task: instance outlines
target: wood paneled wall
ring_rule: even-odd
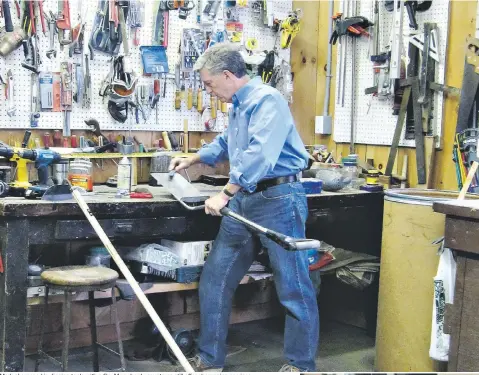
[[[308,144],[326,144],[337,158],[349,154],[349,144],[334,143],[332,136],[320,136],[314,134],[314,117],[323,113],[324,94],[328,40],[328,13],[329,1],[294,1],[294,8],[301,8],[304,14],[302,29],[292,44],[292,70],[294,74],[294,92],[292,108],[296,123],[304,142]],[[456,87],[461,87],[464,64],[464,53],[466,36],[474,35],[476,26],[477,0],[451,0],[446,75],[446,84]],[[454,164],[452,160],[452,151],[458,104],[458,100],[447,98],[445,102],[441,150],[437,150],[434,171],[436,189],[457,190]],[[356,144],[356,152],[362,159],[373,159],[376,167],[382,166],[381,171],[384,172],[389,154],[389,147],[385,146],[364,145]],[[408,155],[408,178],[410,186],[415,187],[417,183],[415,152],[414,148],[400,148],[396,164],[401,168],[404,155]],[[333,47],[333,62],[332,66],[333,82],[336,72],[336,49]],[[330,101],[330,114],[334,117],[334,100]],[[334,82],[331,89],[331,97],[335,98],[335,87]],[[335,10],[339,5],[339,1],[335,0]]]

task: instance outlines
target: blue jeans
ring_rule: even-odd
[[[200,356],[205,364],[217,367],[224,367],[226,353],[226,344],[233,294],[252,263],[255,255],[253,233],[242,224],[228,217],[223,217],[219,232],[204,266],[199,287],[201,326],[198,347]],[[260,236],[261,244],[267,249],[274,276],[274,280],[279,300],[286,310],[284,341],[284,354],[289,364],[293,365],[304,371],[315,371],[315,359],[319,338],[319,315],[316,294],[309,275],[307,251],[290,252],[264,236]],[[229,208],[243,216],[265,227],[293,237],[305,238],[305,223],[308,212],[306,196],[300,182],[277,185],[259,193],[249,194],[240,192],[229,202]]]

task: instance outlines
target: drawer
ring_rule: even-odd
[[[169,235],[178,235],[184,233],[187,229],[188,225],[186,217],[159,217],[161,218],[115,219],[110,219],[98,220],[101,226],[109,238],[124,237],[145,237]],[[91,239],[98,238],[93,228],[88,220],[60,220],[56,222],[54,234],[56,240]]]

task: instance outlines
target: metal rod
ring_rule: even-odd
[[[329,111],[330,97],[330,90],[331,82],[332,74],[331,76],[332,53],[332,44],[329,42],[328,47],[327,63],[326,84],[325,92],[324,107],[323,112],[324,116],[328,116]],[[333,32],[333,18],[332,20],[334,9],[334,0],[329,0],[329,23],[328,38],[330,39]]]

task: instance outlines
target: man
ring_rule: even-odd
[[[305,222],[308,212],[306,197],[298,175],[307,166],[308,154],[295,128],[288,104],[277,90],[262,83],[260,76],[250,80],[246,73],[245,63],[240,53],[227,44],[217,44],[206,51],[195,64],[208,93],[217,96],[221,101],[233,104],[227,130],[192,157],[173,159],[169,168],[178,171],[199,162],[211,165],[228,159],[230,163],[229,182],[220,193],[207,200],[205,210],[207,214],[220,215],[220,210],[227,205],[230,209],[263,226],[290,236],[300,238],[305,238]],[[197,356],[192,359],[192,365],[199,371],[223,371],[226,354],[226,341],[234,291],[254,260],[255,253],[253,235],[245,226],[227,217],[223,217],[219,232],[204,266],[199,287],[201,324]],[[309,276],[307,251],[290,252],[263,236],[260,240],[268,252],[279,300],[286,309],[284,340],[284,352],[287,362],[280,371],[315,371],[315,358],[319,336],[319,321],[316,294]]]

